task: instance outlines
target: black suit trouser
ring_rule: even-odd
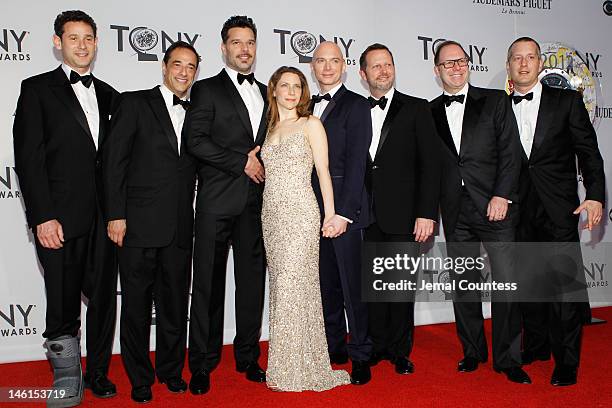
[[[361,259],[362,237],[362,229],[353,230],[349,230],[337,238],[331,239],[322,237],[320,241],[319,270],[323,312],[329,353],[342,354],[347,353],[353,361],[369,361],[372,349],[372,344],[368,334],[368,309],[367,304],[361,300]],[[346,318],[348,318],[349,338],[347,343],[347,325]]]
[[[546,358],[552,353],[557,363],[575,367],[579,365],[583,322],[590,321],[590,308],[588,302],[525,302],[520,304],[523,328],[523,350],[537,357]],[[523,242],[579,242],[578,224],[567,227],[556,225],[546,212],[537,192],[528,179],[529,184],[527,197],[521,206],[521,216],[516,239]]]
[[[151,248],[124,247],[119,249],[119,257],[122,305],[121,310],[121,332],[120,337],[123,362],[132,386],[150,386],[154,383],[155,375],[162,381],[174,377],[181,377],[185,359],[189,282],[191,266],[191,249],[179,248],[175,237],[167,247]],[[155,306],[155,337],[156,341],[155,370],[149,358],[150,333],[153,302]]]
[[[50,340],[65,335],[76,336],[80,327],[81,293],[87,298],[86,363],[87,371],[91,372],[99,370],[107,373],[112,353],[116,317],[117,293],[117,258],[115,246],[107,237],[105,224],[99,209],[88,234],[67,240],[60,249],[48,249],[41,246],[37,237],[34,237],[39,260],[43,268],[47,300],[46,329],[42,336]]]
[[[373,346],[373,352],[388,356],[392,359],[403,357],[408,358],[412,350],[414,339],[414,302],[368,302],[369,333]],[[369,225],[365,232],[365,241],[370,242],[414,242],[414,235],[406,234],[389,234],[382,231],[377,223]]]
[[[211,214],[197,211],[195,225],[194,268],[189,332],[189,366],[192,373],[202,369],[214,370],[220,360],[223,341],[226,269],[230,243],[233,249],[234,262],[236,335],[234,339],[234,354],[237,366],[242,368],[246,365],[258,360],[260,353],[259,342],[261,331],[265,282],[265,258],[263,246],[261,219],[261,190],[250,182],[247,203],[241,214],[234,216]]]
[[[511,271],[513,263],[513,246],[506,244],[514,242],[515,230],[512,217],[516,216],[510,204],[506,219],[499,222],[489,222],[477,209],[466,190],[462,188],[461,207],[457,223],[453,232],[446,235],[448,256],[452,258],[467,257],[475,259],[480,256],[480,243],[484,243],[491,265],[492,280],[504,281],[503,271]],[[491,305],[492,313],[492,347],[494,367],[500,369],[520,366],[520,313],[518,304],[505,301],[496,301],[494,292]],[[474,358],[483,362],[488,359],[488,352],[484,330],[484,321],[479,292],[456,290],[453,304],[458,336],[462,345],[464,356]],[[459,274],[453,273],[455,281],[464,280],[471,282],[480,282],[481,271],[475,268]]]

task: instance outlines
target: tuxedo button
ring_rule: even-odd
[[[529,165],[528,167],[529,169],[533,169],[535,167],[533,165]]]
[[[458,165],[461,167],[463,167],[464,164],[463,160],[459,160]]]
[[[372,167],[373,171],[374,170],[379,168],[379,166],[375,165],[373,166]]]

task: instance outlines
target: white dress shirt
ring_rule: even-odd
[[[313,116],[320,118],[323,113],[328,105],[329,101],[323,99],[314,105],[313,112]],[[332,98],[342,85],[342,82],[341,82],[333,88],[328,92],[327,92]],[[353,220],[345,217],[339,214],[336,214],[341,218],[349,223],[353,223]]]
[[[466,83],[464,87],[458,92],[455,95],[464,95],[464,99],[463,103],[456,102],[452,102],[449,106],[445,106],[446,114],[449,127],[457,153],[460,154],[461,138],[462,134],[463,120],[468,90],[469,88],[469,83]],[[447,92],[444,91],[444,95],[454,95]],[[462,186],[465,184],[462,178]]]
[[[512,102],[512,106],[519,129],[521,143],[528,159],[530,157],[537,121],[542,91],[542,86],[539,80],[534,87],[526,93],[533,92],[533,100],[523,100],[516,104]],[[515,91],[515,95],[521,96],[526,95],[519,92]]]
[[[177,138],[178,146],[178,150],[180,154],[181,148],[181,137],[182,129],[185,117],[185,110],[181,104],[174,105],[174,100],[173,99],[174,93],[167,88],[163,83],[160,87],[160,90],[162,95],[172,123]],[[186,100],[186,98],[181,98],[182,100]]]
[[[80,81],[71,85],[71,86],[86,117],[96,150],[98,149],[98,143],[100,119],[96,94],[94,83],[92,82],[89,88],[85,87]],[[64,63],[61,64],[62,68],[70,81],[70,73],[74,70]],[[90,74],[89,69],[84,75]]]
[[[239,84],[237,78],[238,72],[226,66],[225,68],[227,73],[238,91],[247,109],[253,131],[254,140],[257,136],[257,135],[264,108],[264,101],[260,91],[259,87],[255,81],[251,84],[246,80]]]
[[[391,103],[394,93],[394,88],[392,88],[382,97],[386,97],[387,101],[384,109],[380,109],[380,107],[376,106],[371,109],[372,129],[372,140],[369,149],[370,156],[374,161],[379,143],[380,143],[380,139],[383,125],[390,107]]]
[[[317,118],[321,118],[322,115],[326,108],[329,103],[330,102],[324,99],[314,105],[313,111],[313,115],[317,117]],[[331,90],[327,92],[332,98],[342,85],[342,82],[338,84],[333,88]]]
[[[448,123],[452,137],[454,143],[458,154],[460,153],[461,139],[462,134],[463,120],[465,109],[467,95],[469,87],[468,83],[458,92],[454,95],[464,95],[464,103],[453,102],[449,106],[445,106],[446,114]],[[453,95],[448,92],[444,91],[444,95]]]

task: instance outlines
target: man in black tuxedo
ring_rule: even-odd
[[[369,104],[366,99],[344,87],[341,78],[346,69],[345,61],[337,45],[327,41],[321,43],[314,52],[312,66],[321,94],[313,97],[313,114],[321,119],[327,133],[329,154],[329,164],[333,187],[336,214],[328,223],[341,235],[335,238],[321,238],[320,249],[320,278],[323,312],[331,363],[345,363],[350,355],[352,362],[351,380],[353,384],[366,384],[371,377],[369,362],[371,355],[372,344],[368,334],[367,304],[361,301],[361,250],[363,229],[370,224],[369,200],[365,186],[365,174],[368,149],[372,136]],[[322,198],[318,181],[313,173],[313,188],[322,212]],[[347,345],[345,311],[347,316],[350,335]]]
[[[257,382],[265,382],[265,373],[257,363],[260,354],[259,343],[263,309],[265,272],[261,220],[261,213],[264,171],[257,155],[266,135],[266,87],[254,79],[252,68],[256,52],[256,26],[247,16],[234,16],[226,21],[221,32],[222,41],[221,48],[227,65],[218,75],[196,82],[191,93],[192,107],[187,114],[184,129],[188,151],[200,162],[195,228],[194,268],[189,336],[189,366],[193,374],[189,389],[195,394],[205,394],[209,388],[209,373],[219,364],[223,338],[223,321],[226,267],[230,242],[234,252],[234,266],[236,314],[236,336],[234,340],[234,351],[237,372],[246,372],[247,379]]]
[[[193,204],[196,168],[195,161],[187,152],[181,133],[188,102],[186,98],[199,64],[199,56],[192,46],[182,41],[176,41],[165,52],[162,65],[163,84],[152,89],[124,93],[111,123],[111,130],[104,153],[104,178],[109,238],[119,246],[119,258],[122,302],[121,313],[121,347],[124,364],[132,386],[131,398],[138,403],[152,400],[151,386],[156,376],[172,392],[183,392],[188,388],[182,377],[185,357],[189,284],[193,238]],[[154,300],[156,313],[156,360],[154,369],[149,358],[149,344],[152,300]]]
[[[85,380],[97,397],[109,397],[116,394],[116,388],[106,377],[111,356],[115,322],[117,265],[115,250],[106,236],[102,213],[101,154],[108,129],[108,121],[117,91],[91,74],[91,66],[97,47],[96,24],[90,16],[81,11],[66,11],[57,16],[54,26],[53,44],[63,57],[62,65],[52,71],[23,80],[13,128],[15,165],[23,195],[28,223],[32,229],[39,261],[43,267],[47,301],[45,337],[49,360],[54,368],[54,386],[67,389],[65,399],[49,400],[50,404],[78,404],[82,398],[82,381],[78,333],[80,327],[81,291],[88,298],[87,321],[87,373]]]
[[[500,281],[508,276],[504,273],[513,267],[512,243],[515,239],[515,227],[517,219],[517,194],[520,165],[517,127],[507,95],[502,91],[474,87],[468,83],[469,60],[461,45],[453,41],[445,41],[436,48],[434,72],[443,84],[444,93],[430,103],[439,135],[443,143],[441,158],[443,168],[441,187],[441,209],[449,256],[455,259],[462,257],[475,259],[480,256],[480,242],[484,243],[491,262],[492,280]],[[511,382],[530,383],[530,377],[521,369],[520,348],[520,315],[517,304],[506,301],[499,301],[498,294],[492,293],[493,369],[504,373]],[[454,302],[454,309],[458,335],[463,347],[464,358],[458,363],[458,372],[474,371],[488,356],[480,296],[478,291],[456,291]],[[479,282],[481,270],[473,268],[461,274],[454,272],[455,281]]]
[[[518,124],[522,149],[520,188],[521,215],[517,235],[518,240],[528,242],[579,242],[578,225],[580,212],[587,210],[586,228],[591,229],[600,223],[605,199],[605,179],[602,157],[598,149],[597,138],[580,94],[571,90],[554,89],[540,83],[538,76],[544,67],[539,44],[530,37],[521,37],[511,44],[508,51],[507,66],[508,74],[514,85],[513,108]],[[523,363],[529,363],[535,360],[549,360],[551,349],[556,365],[550,383],[559,386],[576,384],[577,370],[579,363],[582,325],[590,319],[589,303],[559,302],[543,303],[531,302],[521,304],[524,331],[523,344]],[[577,190],[576,157],[581,171],[586,191],[586,199],[580,205]]]
[[[372,44],[360,56],[360,75],[369,85],[373,137],[370,145],[367,165],[366,182],[371,198],[374,222],[365,230],[365,240],[373,242],[424,242],[433,234],[434,222],[438,217],[440,170],[435,158],[440,156],[438,139],[428,103],[424,100],[406,95],[394,89],[395,69],[392,52],[383,44]],[[409,357],[413,344],[414,322],[414,302],[380,302],[368,303],[369,331],[373,344],[372,365],[387,357],[394,365],[398,374],[411,374],[415,368]]]

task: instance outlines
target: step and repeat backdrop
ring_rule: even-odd
[[[198,79],[216,74],[224,66],[220,49],[220,28],[230,15],[245,14],[253,18],[258,27],[256,77],[265,83],[276,68],[282,65],[292,65],[304,70],[314,93],[318,92],[309,65],[314,48],[320,41],[329,40],[338,44],[346,60],[347,68],[345,82],[349,88],[367,96],[367,85],[360,80],[358,62],[361,53],[370,43],[381,42],[394,52],[398,90],[431,100],[442,92],[433,72],[433,50],[438,42],[448,38],[461,42],[471,58],[471,81],[474,85],[503,89],[507,88],[505,62],[507,46],[518,36],[532,36],[541,43],[546,64],[545,81],[556,86],[567,86],[581,91],[597,132],[609,185],[612,180],[612,92],[608,85],[612,76],[612,1],[592,0],[578,2],[569,0],[455,0],[372,1],[354,0],[292,2],[235,0],[231,2],[214,2],[187,0],[177,3],[152,0],[147,2],[107,1],[24,1],[4,0],[0,9],[0,362],[44,359],[41,336],[44,329],[45,298],[42,271],[35,254],[32,235],[27,228],[19,184],[14,168],[12,141],[13,118],[21,82],[24,78],[56,68],[61,62],[52,45],[53,21],[60,10],[83,9],[97,22],[99,42],[93,73],[120,91],[150,88],[161,82],[161,61],[163,53],[173,41],[182,40],[191,43],[202,56]],[[610,268],[600,250],[599,256],[584,254],[585,273],[592,299],[603,300],[592,306],[611,304]],[[452,304],[444,302],[445,293],[432,292],[416,308],[417,325],[453,321]],[[607,208],[605,224],[591,232],[581,232],[581,240],[595,250],[612,241],[612,229],[606,227],[612,213]],[[227,278],[225,340],[230,343],[234,334],[234,288],[230,255]],[[263,319],[262,338],[267,338],[267,319]],[[428,271],[436,282],[441,271]],[[444,241],[442,231],[435,240]]]

